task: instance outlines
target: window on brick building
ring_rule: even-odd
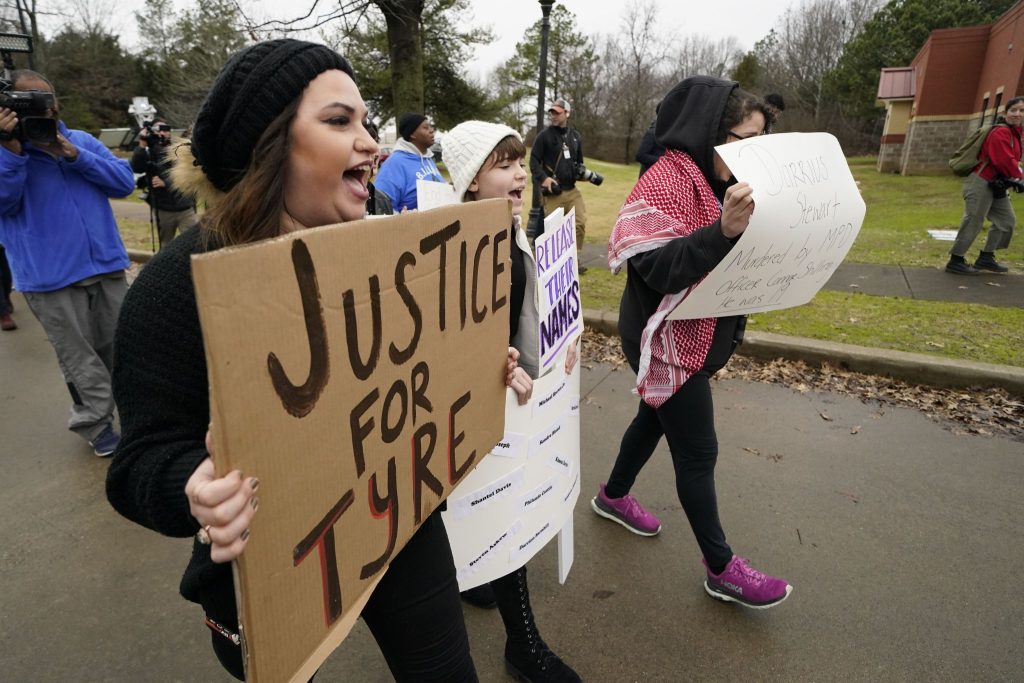
[[[1002,97],[1002,93],[997,93],[992,116],[992,123],[996,123],[995,122],[999,113]]]
[[[981,117],[979,123],[979,128],[984,125],[986,117],[989,100],[989,96],[984,96],[981,109]]]

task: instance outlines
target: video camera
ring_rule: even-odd
[[[10,73],[14,68],[11,52],[29,53],[33,52],[30,36],[19,34],[0,33],[0,54],[4,67],[3,76],[0,80],[0,106],[14,111],[19,122],[11,133],[0,131],[0,139],[16,139],[42,145],[57,143],[56,99],[52,93],[35,91],[16,91],[10,77]]]
[[[142,124],[142,133],[140,133],[139,138],[147,142],[147,144],[156,144],[165,146],[171,143],[168,136],[163,136],[156,134],[159,132],[171,132],[171,125],[164,123],[156,124],[152,121],[144,121]]]

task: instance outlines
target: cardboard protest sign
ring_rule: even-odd
[[[836,138],[826,133],[790,133],[761,136],[715,148],[737,179],[750,183],[756,205],[748,227],[726,258],[694,288],[667,318],[680,319],[735,315],[797,306],[809,302],[841,264],[859,232],[866,208]]]
[[[548,227],[546,220],[545,233],[535,239],[535,255],[537,271],[537,284],[540,295],[540,367],[542,372],[553,366],[565,349],[565,345],[581,333],[583,325],[576,245],[575,209],[571,209],[556,226]]]
[[[444,515],[461,589],[465,590],[501,577],[522,566],[560,531],[567,528],[567,544],[562,544],[560,559],[560,580],[564,582],[571,559],[572,513],[580,491],[579,362],[569,376],[564,375],[564,352],[557,368],[534,382],[533,396],[526,406],[518,406],[514,392],[508,390],[505,402],[505,435],[492,452],[453,492]]]
[[[260,507],[252,525],[250,542],[234,568],[248,681],[305,681],[347,634],[374,584],[417,528],[502,437],[508,333],[510,211],[507,201],[492,201],[297,232],[278,239],[195,257],[192,265],[207,357],[216,470],[221,475],[235,468],[260,479]]]

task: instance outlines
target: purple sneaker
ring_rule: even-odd
[[[591,505],[594,511],[599,515],[608,519],[615,521],[634,533],[643,536],[655,536],[661,531],[661,523],[656,517],[645,510],[634,497],[627,495],[617,499],[609,498],[605,493],[605,483],[601,483],[598,495],[592,498]]]
[[[707,577],[704,583],[705,591],[714,598],[728,602],[736,602],[747,607],[758,609],[767,609],[785,600],[792,590],[792,586],[782,579],[767,575],[750,567],[747,559],[735,555],[720,575],[713,574],[704,561]]]

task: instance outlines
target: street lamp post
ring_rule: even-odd
[[[536,129],[538,136],[543,129],[545,109],[545,99],[548,41],[550,27],[549,16],[555,0],[539,0],[543,14],[541,30],[541,41],[540,66],[538,88],[538,100],[536,118]],[[527,225],[527,236],[534,238],[543,232],[543,214],[540,183],[534,177],[532,187],[532,204]]]

